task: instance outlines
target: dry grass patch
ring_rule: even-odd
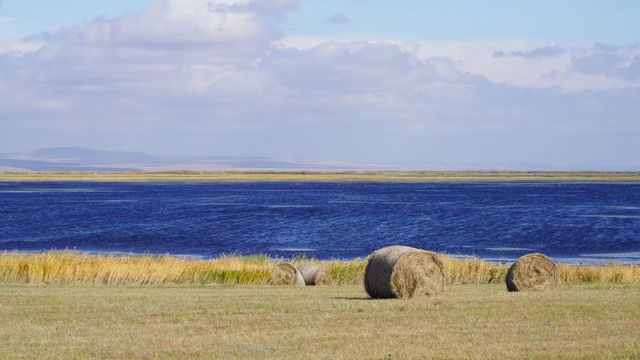
[[[224,286],[159,286],[153,287],[91,286],[39,286],[23,285],[0,286],[0,358],[51,359],[55,358],[174,359],[208,358],[243,359],[321,358],[392,359],[434,358],[453,359],[502,358],[562,359],[571,358],[602,359],[638,358],[640,354],[640,336],[636,330],[640,319],[640,287],[636,285],[595,285],[563,286],[555,292],[533,293],[507,293],[503,284],[449,286],[438,299],[419,298],[406,301],[388,300],[369,300],[362,286],[320,287]]]

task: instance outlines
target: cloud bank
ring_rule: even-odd
[[[288,13],[297,9],[299,2],[290,0],[155,0],[143,13],[111,19],[99,18],[86,25],[35,35],[21,45],[29,51],[0,51],[0,139],[6,152],[53,146],[76,146],[147,151],[160,154],[256,155],[407,164],[437,163],[482,166],[509,164],[524,167],[532,163],[575,168],[606,166],[617,168],[640,168],[640,158],[636,143],[640,133],[639,87],[640,55],[637,48],[599,45],[587,48],[551,46],[507,48],[496,46],[459,46],[371,39],[350,40],[320,39],[300,45],[287,38],[280,25]]]

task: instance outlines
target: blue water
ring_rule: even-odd
[[[0,183],[0,250],[37,251],[55,249],[71,249],[94,252],[166,253],[208,257],[223,254],[267,254],[280,257],[304,255],[321,259],[364,257],[374,249],[391,244],[403,244],[456,255],[472,255],[494,260],[507,260],[535,251],[571,261],[640,261],[640,184],[506,183],[448,183],[426,184],[372,183],[253,183],[193,184],[73,183]]]

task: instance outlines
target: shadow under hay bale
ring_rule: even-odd
[[[300,265],[297,269],[302,275],[306,285],[310,286],[323,285],[332,285],[332,279],[331,275],[327,272],[317,267],[309,265]]]
[[[272,275],[270,283],[272,285],[276,285],[305,286],[305,281],[300,272],[293,266],[288,263],[280,263],[275,265],[272,271]]]
[[[538,291],[554,289],[559,283],[559,275],[557,266],[545,255],[536,253],[526,255],[518,259],[511,267],[508,271],[506,278],[506,284],[507,288],[510,292],[523,291]]]
[[[421,296],[435,296],[444,292],[444,276],[443,265],[439,257],[436,253],[405,246],[390,246],[378,250],[370,255],[365,271],[364,282],[367,293],[373,298],[409,298]]]

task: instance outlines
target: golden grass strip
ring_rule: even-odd
[[[135,172],[0,172],[0,182],[48,182],[52,181],[87,182],[232,182],[291,181],[302,182],[306,181],[335,182],[364,181],[387,182],[459,182],[472,181],[477,182],[490,181],[576,181],[599,182],[640,182],[640,172],[571,172],[549,171],[370,171],[284,171],[254,170],[250,171],[232,170],[225,171],[169,171],[155,172],[151,171]]]
[[[153,285],[176,284],[192,285],[215,284],[269,284],[274,263],[266,256],[225,256],[208,260],[195,259],[167,256],[134,256],[94,255],[68,251],[62,252],[28,253],[7,252],[0,253],[0,284],[24,283],[33,284],[74,284],[78,283],[108,285]],[[446,284],[489,284],[504,283],[508,265],[487,262],[477,258],[459,259],[442,256]],[[617,265],[611,264],[603,266],[558,266],[561,282],[570,284],[589,283],[616,284],[640,284],[640,265]],[[319,267],[331,275],[334,285],[363,284],[363,279],[366,261],[361,259],[346,261],[319,261],[307,259],[294,259],[291,263],[295,266],[308,264]]]
[[[624,265],[608,264],[604,266],[576,266],[560,265],[559,270],[561,281],[565,283],[594,283],[617,284],[635,284],[640,283],[640,265]]]
[[[260,259],[231,256],[220,257],[214,260],[204,260],[186,259],[167,256],[127,256],[93,255],[71,252],[50,252],[39,254],[4,253],[0,255],[0,283],[16,283],[59,284],[82,283],[114,285],[197,284],[217,283],[232,284],[263,284],[269,281],[271,274],[271,267],[266,257]]]

